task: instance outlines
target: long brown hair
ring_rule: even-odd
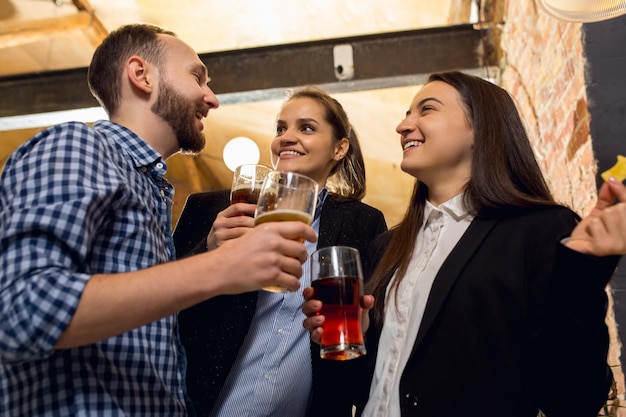
[[[466,116],[474,135],[471,176],[464,188],[463,201],[467,211],[475,216],[490,217],[507,216],[518,209],[556,204],[536,160],[523,123],[513,100],[507,91],[478,77],[455,71],[431,74],[427,82],[440,81],[447,83],[458,91],[464,104]],[[396,294],[399,283],[405,276],[415,244],[416,237],[423,220],[424,207],[428,196],[428,187],[417,179],[409,205],[402,221],[395,227],[380,262],[367,283],[366,293],[373,294],[376,300],[373,312],[374,319],[380,322],[383,318],[382,307],[387,285],[395,273],[396,277],[386,295]]]
[[[88,83],[91,93],[100,103],[110,116],[114,115],[120,104],[121,98],[121,76],[126,60],[132,56],[137,55],[160,68],[163,57],[163,46],[158,37],[159,33],[176,37],[174,33],[152,25],[144,24],[130,24],[121,27],[111,32],[96,49],[88,70]]]
[[[299,98],[310,98],[320,104],[325,110],[325,120],[332,126],[334,143],[338,143],[343,137],[348,139],[349,147],[345,156],[333,167],[327,182],[327,187],[329,191],[341,199],[349,199],[360,200],[364,197],[366,190],[366,181],[365,166],[358,137],[343,107],[338,101],[323,90],[314,86],[305,86],[292,92],[287,101]]]

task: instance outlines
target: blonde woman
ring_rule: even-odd
[[[188,355],[187,383],[193,407],[199,416],[304,416],[309,402],[312,374],[320,366],[319,353],[314,355],[312,364],[310,338],[301,323],[305,317],[301,311],[303,300],[301,292],[279,294],[260,291],[237,296],[219,298],[181,313],[181,336]],[[320,187],[318,210],[312,224],[318,235],[318,243],[306,245],[309,253],[324,246],[341,245],[356,247],[363,255],[374,237],[387,229],[383,214],[378,210],[361,202],[365,192],[365,169],[358,138],[341,104],[321,89],[309,87],[294,91],[283,105],[277,118],[275,137],[270,145],[277,169],[301,173],[315,179]],[[255,205],[235,204],[218,214],[207,240],[207,248],[212,249],[231,239],[236,239],[252,230],[254,223],[252,217],[240,215],[254,213]],[[311,285],[307,262],[303,267],[302,288]]]

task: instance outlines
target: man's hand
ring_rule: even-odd
[[[197,256],[205,256],[201,259],[212,259],[207,265],[206,276],[211,279],[218,294],[233,294],[258,290],[263,287],[274,286],[282,287],[290,291],[295,291],[299,289],[300,283],[299,279],[302,273],[302,264],[309,258],[305,245],[301,242],[305,240],[314,242],[318,239],[313,228],[305,223],[299,222],[268,222],[252,228],[238,239],[230,239],[215,250]]]
[[[570,248],[579,252],[596,256],[621,255],[626,254],[626,186],[611,177],[600,189],[596,206],[588,216],[582,220],[574,230],[566,245]]]

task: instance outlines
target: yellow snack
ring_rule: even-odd
[[[601,173],[601,177],[607,182],[612,175],[617,181],[622,182],[626,179],[626,157],[621,155],[617,155],[617,161],[615,165],[609,169]]]

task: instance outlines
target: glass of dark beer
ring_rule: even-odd
[[[315,299],[322,301],[322,308],[320,314],[325,316],[321,341],[321,357],[325,359],[338,360],[348,360],[357,358],[366,354],[360,319],[360,300],[363,295],[363,275],[359,252],[354,248],[343,246],[330,246],[318,250],[311,255],[311,276]]]
[[[293,172],[271,171],[266,176],[261,189],[255,212],[255,226],[266,222],[283,221],[299,221],[311,225],[317,203],[318,185],[316,181],[307,176]],[[282,287],[265,287],[264,290],[274,292],[285,292]]]
[[[242,203],[256,204],[257,203],[261,187],[267,173],[271,171],[270,167],[260,164],[245,164],[237,167],[234,171],[230,197],[231,204]]]

